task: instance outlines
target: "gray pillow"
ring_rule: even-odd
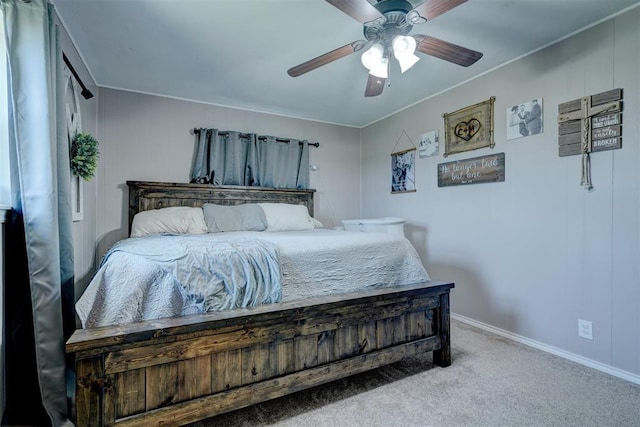
[[[264,231],[267,227],[266,217],[262,208],[256,204],[249,204],[233,205],[231,206],[208,203],[202,206],[205,220],[209,232],[244,231]]]

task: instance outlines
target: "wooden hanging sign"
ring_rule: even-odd
[[[558,108],[559,138],[559,157],[568,156],[622,148],[622,88],[609,91],[585,97],[560,104]]]
[[[438,165],[438,187],[494,182],[500,182],[505,181],[505,153],[495,154],[456,161],[444,163]]]

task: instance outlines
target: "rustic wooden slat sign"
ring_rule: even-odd
[[[505,181],[505,153],[494,154],[456,161],[444,163],[438,165],[438,187],[494,182],[500,182]]]
[[[559,156],[561,157],[622,148],[622,88],[612,90],[570,101],[559,105],[558,109],[559,137]]]

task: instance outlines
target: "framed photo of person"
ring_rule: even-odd
[[[506,112],[507,124],[507,140],[538,134],[543,132],[543,99],[539,98],[533,100],[520,103],[509,107]]]
[[[443,116],[445,124],[445,147],[443,155],[446,158],[448,155],[477,149],[487,147],[493,148],[495,146],[494,137],[494,126],[493,122],[495,97],[492,97],[486,101],[481,102],[450,113],[444,113]]]
[[[416,191],[415,184],[415,160],[416,148],[411,148],[411,149],[400,151],[391,154],[391,165],[392,172],[391,193],[393,194],[397,193],[414,192]]]

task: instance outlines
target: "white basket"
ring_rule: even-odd
[[[372,219],[362,219],[342,220],[342,222],[346,231],[377,232],[401,235],[404,236],[404,226],[405,220],[401,218],[391,217],[386,218]]]

